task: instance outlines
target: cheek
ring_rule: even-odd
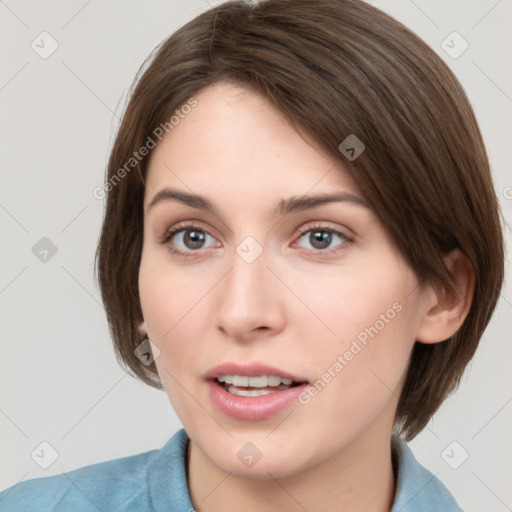
[[[413,346],[417,317],[415,303],[418,299],[416,290],[417,282],[414,274],[405,267],[395,266],[391,260],[371,268],[345,269],[338,273],[335,279],[324,276],[314,280],[316,286],[311,286],[311,280],[297,281],[297,291],[308,298],[307,303],[317,318],[309,314],[307,322],[297,320],[304,328],[302,338],[312,367],[317,372],[318,392],[320,409],[328,410],[328,403],[335,399],[344,409],[354,411],[381,404],[399,393],[400,384]],[[308,338],[318,340],[318,332],[322,332],[321,342],[315,341],[315,351],[308,345]],[[311,335],[316,330],[316,336]]]
[[[165,251],[160,248],[145,247],[142,254],[138,280],[139,292],[142,310],[150,334],[155,338],[161,338],[186,312],[186,307],[190,297],[194,292],[194,288],[191,284],[188,276],[181,272],[179,267],[170,265]]]
[[[328,341],[327,346],[335,346],[337,350],[344,348],[347,342],[357,338],[363,343],[367,340],[377,337],[384,339],[394,331],[399,341],[404,339],[404,335],[398,335],[401,331],[400,324],[410,327],[414,312],[410,302],[416,298],[414,293],[417,283],[414,274],[406,268],[399,266],[390,257],[389,261],[369,262],[364,264],[335,268],[329,268],[311,275],[297,273],[293,280],[295,294],[303,299],[311,314],[305,315],[303,310],[301,316],[292,320],[300,324],[308,323],[312,327],[323,328],[324,340]]]
[[[139,274],[139,291],[143,315],[146,322],[149,337],[160,349],[161,355],[156,362],[157,366],[165,364],[169,371],[174,372],[194,360],[195,356],[199,354],[201,349],[200,343],[211,317],[206,310],[208,291],[215,285],[215,276],[191,275],[190,269],[182,270],[177,266],[171,267],[168,262],[158,263],[155,257],[152,261],[143,257],[141,263]]]
[[[139,275],[139,290],[143,314],[146,322],[149,338],[159,347],[160,355],[155,361],[156,368],[167,396],[174,410],[184,424],[190,425],[201,411],[195,408],[196,402],[189,397],[196,394],[194,385],[200,372],[195,364],[200,360],[203,347],[202,342],[209,317],[205,309],[206,301],[201,299],[215,282],[208,283],[206,279],[192,279],[189,273],[180,273],[179,268],[170,269],[170,265],[149,265],[142,260]]]

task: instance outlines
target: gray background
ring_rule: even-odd
[[[154,47],[182,24],[218,2],[201,0],[187,1],[46,1],[0,0],[0,45],[3,63],[0,78],[2,188],[0,192],[1,252],[0,297],[1,326],[0,383],[0,489],[24,479],[56,474],[89,464],[161,447],[181,425],[164,393],[147,387],[122,372],[115,360],[99,293],[93,282],[93,257],[101,223],[103,202],[94,198],[91,191],[103,182],[105,165],[129,86],[138,67]],[[457,393],[447,401],[426,429],[410,444],[418,459],[446,484],[466,511],[502,512],[512,509],[512,441],[511,330],[512,296],[508,280],[493,319]],[[473,103],[491,159],[496,186],[506,218],[512,218],[511,129],[512,94],[511,59],[512,0],[447,1],[441,0],[376,0],[371,3],[396,17],[430,44],[458,76]],[[440,44],[455,30],[470,44],[467,50],[456,59],[446,53]],[[58,250],[43,263],[32,250],[46,236]],[[49,36],[38,36],[46,30],[60,46],[44,60],[31,46],[34,40],[39,52],[51,49]],[[37,465],[51,462],[52,451],[40,442],[47,441],[59,455],[47,470]],[[461,40],[451,38],[452,53],[461,49]],[[505,232],[510,246],[510,226]]]

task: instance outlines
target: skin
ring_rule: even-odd
[[[139,275],[139,288],[144,321],[141,328],[161,351],[155,362],[166,393],[191,440],[188,452],[188,486],[195,509],[201,512],[308,510],[318,512],[337,510],[380,512],[391,510],[395,491],[390,442],[395,411],[414,341],[433,343],[446,339],[460,326],[470,305],[471,272],[462,256],[455,252],[446,260],[455,273],[466,301],[458,302],[443,289],[421,286],[412,268],[403,260],[376,214],[368,207],[345,202],[328,203],[306,211],[275,215],[271,212],[282,198],[307,194],[345,192],[363,198],[340,158],[331,155],[305,133],[299,134],[272,105],[254,91],[222,82],[197,94],[198,104],[152,151],[146,184],[143,249]],[[242,421],[223,415],[210,400],[203,376],[210,368],[225,361],[269,363],[315,383],[348,350],[358,334],[376,323],[394,303],[402,308],[306,405],[298,402],[266,421]],[[147,210],[153,196],[165,186],[206,196],[219,208],[217,215],[174,201],[162,202]],[[204,245],[194,246],[185,236],[195,230],[182,231],[166,244],[160,243],[167,232],[187,220],[204,234]],[[236,253],[236,248],[248,236],[254,237],[263,252],[250,264]],[[236,454],[249,441],[263,454],[253,467],[245,467]],[[324,249],[312,236],[328,229],[338,231]],[[171,246],[192,255],[186,259],[169,251]]]

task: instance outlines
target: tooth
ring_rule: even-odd
[[[229,393],[239,396],[246,396],[244,397],[259,396],[265,395],[275,392],[270,390],[265,389],[245,390],[239,389],[235,387],[229,387],[228,390]]]
[[[281,383],[281,378],[276,376],[268,376],[268,385],[271,386],[279,386]]]
[[[268,386],[268,380],[267,376],[259,376],[257,377],[249,377],[248,382],[248,386],[252,387],[263,388]]]
[[[220,375],[216,378],[219,382],[223,382],[227,384],[231,384],[235,386],[244,387],[248,387],[263,388],[269,386],[276,387],[282,384],[288,386],[290,386],[293,382],[291,379],[283,378],[276,376],[268,376],[264,375],[253,377],[233,375]]]
[[[234,386],[241,386],[245,387],[249,385],[249,377],[245,376],[241,376],[235,375],[233,377],[233,382],[232,382]]]

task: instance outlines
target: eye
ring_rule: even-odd
[[[215,238],[199,226],[191,224],[180,225],[169,231],[162,238],[160,243],[168,246],[171,253],[184,258],[192,257],[203,249],[207,249],[211,247],[218,246],[215,242]],[[328,255],[346,249],[353,241],[353,239],[339,231],[324,225],[319,225],[315,226],[308,226],[300,231],[299,242],[310,244],[310,248],[306,247],[307,251],[315,255]]]
[[[214,238],[198,226],[194,225],[182,225],[166,233],[161,241],[162,244],[167,244],[171,252],[186,257],[199,250],[208,248],[215,245],[214,243],[207,244],[208,240],[214,241]]]
[[[301,235],[298,241],[302,241],[311,246],[306,248],[311,252],[319,254],[330,254],[346,248],[353,240],[353,239],[339,231],[333,229],[326,226],[320,225],[321,226],[308,227],[301,231]],[[336,241],[340,242],[336,245],[332,246]]]

